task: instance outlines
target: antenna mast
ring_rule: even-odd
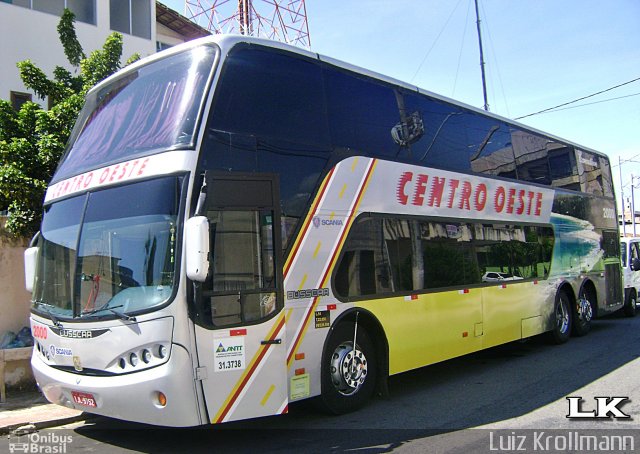
[[[310,49],[310,38],[307,19],[305,0],[185,0],[185,16],[214,34],[232,33],[265,38],[300,46]]]
[[[484,59],[481,32],[481,23],[479,13],[478,0],[475,0],[475,7],[477,22],[476,21],[477,26],[478,40],[479,44],[480,60],[481,71],[484,102],[484,110],[489,111],[489,107],[487,98],[487,94],[485,72],[485,64]]]

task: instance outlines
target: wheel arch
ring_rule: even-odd
[[[387,338],[380,322],[376,316],[366,309],[358,307],[353,307],[340,314],[332,324],[323,346],[322,357],[324,359],[328,342],[337,326],[342,323],[354,323],[357,317],[358,325],[364,327],[374,345],[375,351],[375,356],[379,366],[379,373],[377,377],[376,388],[376,394],[384,397],[388,397],[389,357],[389,347]],[[326,367],[323,363],[322,367]]]

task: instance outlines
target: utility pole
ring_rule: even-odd
[[[479,46],[480,56],[480,61],[482,80],[483,91],[484,103],[484,110],[489,111],[489,107],[487,97],[486,81],[485,72],[485,64],[483,54],[483,50],[481,34],[481,23],[479,13],[478,0],[475,0],[475,7],[477,22],[477,29]]]
[[[625,208],[624,193],[622,175],[622,160],[620,156],[619,157],[619,165],[620,181],[621,201],[622,221],[623,233],[623,237],[626,237],[626,227]]]
[[[634,178],[635,178],[633,174],[631,174],[631,212],[633,231],[633,235],[635,238],[636,234],[636,218],[635,213],[634,188],[635,190],[634,183]]]

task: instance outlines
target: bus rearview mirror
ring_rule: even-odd
[[[30,247],[25,250],[24,255],[25,279],[25,287],[28,292],[32,292],[34,287],[35,275],[37,259],[38,251],[38,247]]]
[[[204,216],[196,216],[187,220],[185,225],[186,267],[186,273],[188,278],[194,281],[200,282],[204,282],[207,278],[209,267],[209,226],[208,219]]]

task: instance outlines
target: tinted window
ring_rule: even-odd
[[[336,293],[345,298],[409,292],[419,290],[458,288],[471,285],[504,283],[526,279],[545,278],[549,275],[554,241],[553,230],[548,227],[400,219],[371,217],[360,217],[353,227],[345,243],[341,260],[335,272],[334,282]]]
[[[346,73],[331,67],[327,67],[325,74],[328,111],[328,118],[333,146],[337,148],[350,148],[359,153],[395,157],[400,150],[400,146],[394,141],[391,132],[395,125],[400,122],[399,99],[400,95],[390,87],[381,83],[353,74]]]
[[[232,52],[226,60],[210,126],[215,129],[229,132],[249,134],[257,137],[274,138],[298,143],[327,144],[328,140],[325,117],[325,108],[320,67],[314,62],[282,53],[254,48],[240,48]]]
[[[55,175],[56,181],[109,164],[178,147],[193,147],[196,125],[209,75],[211,71],[216,52],[213,47],[202,46],[152,62],[122,75],[89,94],[75,126],[71,144]]]

